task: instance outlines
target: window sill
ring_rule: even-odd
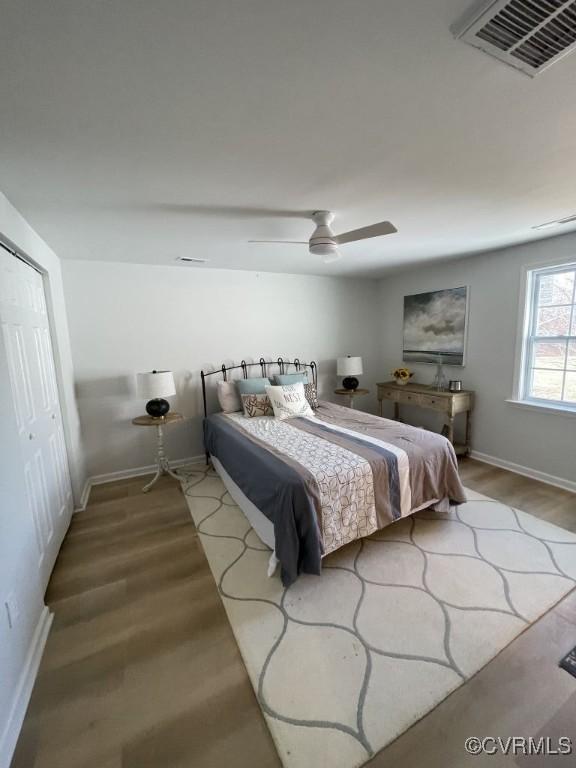
[[[531,401],[512,399],[507,399],[505,403],[518,407],[539,412],[553,413],[559,415],[576,417],[576,408],[569,406],[565,407],[557,404],[553,404],[539,403]]]

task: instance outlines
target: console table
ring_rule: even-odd
[[[383,401],[388,400],[394,402],[394,419],[400,421],[400,404],[417,406],[444,414],[447,420],[441,433],[450,440],[454,446],[455,452],[459,455],[466,455],[470,452],[471,430],[471,412],[473,407],[474,391],[464,390],[456,392],[444,391],[438,391],[429,386],[417,384],[398,385],[394,382],[377,383],[377,393],[380,409],[380,416],[383,416]],[[464,444],[454,444],[454,422],[455,416],[460,413],[466,413],[466,427]]]

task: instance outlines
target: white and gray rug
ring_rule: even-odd
[[[213,470],[193,469],[182,482],[187,500],[254,689],[284,765],[290,768],[353,768],[364,763],[475,673],[528,626],[576,586],[576,535],[469,490],[467,503],[449,514],[425,512],[398,522],[364,540],[349,545],[325,558],[322,577],[304,576],[286,590],[278,578],[265,576],[270,551],[261,543]]]

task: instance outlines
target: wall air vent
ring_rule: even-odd
[[[180,262],[186,263],[203,264],[205,263],[209,260],[205,258],[199,258],[183,256],[184,257],[178,257],[176,260]]]
[[[576,47],[576,0],[491,0],[472,9],[452,30],[456,37],[533,77],[557,61]]]

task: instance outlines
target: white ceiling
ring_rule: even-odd
[[[533,80],[452,38],[449,28],[473,0],[120,0],[111,3],[91,0],[0,0],[0,188],[61,257],[170,264],[180,255],[209,258],[207,266],[301,273],[377,275],[388,269],[460,253],[465,254],[557,233],[532,231],[530,226],[576,212],[574,181],[576,174],[576,55],[570,55]],[[389,218],[400,233],[346,247],[343,261],[325,266],[303,246],[249,246],[247,239],[308,239],[314,226],[302,214],[320,208],[336,211],[336,233]]]

